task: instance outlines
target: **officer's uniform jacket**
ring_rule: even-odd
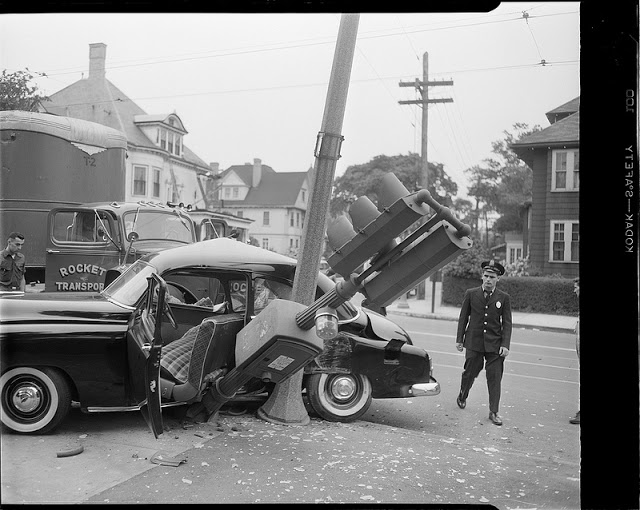
[[[456,343],[462,343],[466,349],[481,352],[499,352],[501,346],[510,349],[510,344],[512,329],[512,317],[510,303],[510,295],[496,288],[488,300],[485,299],[483,289],[480,287],[468,289],[465,293],[459,318],[456,339]]]

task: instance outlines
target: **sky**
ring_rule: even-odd
[[[314,164],[315,141],[321,127],[340,23],[341,13],[163,13],[119,14],[114,13],[0,14],[0,69],[13,72],[27,68],[33,73],[46,73],[32,82],[48,96],[88,75],[90,43],[106,43],[106,77],[148,114],[177,113],[188,131],[183,143],[207,163],[218,162],[221,169],[259,159],[277,172],[305,171]],[[344,139],[335,173],[340,176],[350,165],[365,164],[378,155],[394,156],[421,152],[422,108],[398,102],[419,99],[416,87],[400,87],[400,82],[422,81],[424,59],[427,52],[428,81],[452,80],[454,84],[428,87],[429,99],[450,98],[452,102],[428,104],[427,155],[429,162],[443,164],[445,172],[459,185],[459,196],[466,196],[467,177],[463,171],[492,157],[491,146],[517,123],[548,127],[545,113],[580,95],[580,35],[579,2],[540,2],[504,2],[491,12],[417,13],[361,13],[342,129]]]

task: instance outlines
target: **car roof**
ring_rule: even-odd
[[[275,273],[282,277],[292,279],[295,271],[296,260],[292,258],[229,238],[218,238],[169,249],[148,255],[144,259],[154,265],[161,274],[169,270],[185,267],[214,267],[229,270]]]

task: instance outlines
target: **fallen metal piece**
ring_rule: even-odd
[[[68,457],[80,454],[84,451],[84,447],[83,446],[79,446],[79,447],[73,449],[57,452],[56,456],[59,458],[64,457]]]
[[[152,456],[150,460],[152,463],[167,466],[177,467],[181,464],[186,462],[187,460],[186,456],[182,455],[170,456],[167,452],[159,451]]]

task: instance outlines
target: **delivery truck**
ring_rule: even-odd
[[[183,205],[145,201],[125,203],[125,166],[127,141],[123,132],[84,120],[41,113],[20,111],[1,111],[0,116],[0,156],[1,168],[0,205],[0,241],[4,244],[10,232],[17,231],[25,234],[26,284],[48,291],[96,292],[104,287],[106,273],[111,268],[132,262],[147,253],[197,241],[194,222]]]

